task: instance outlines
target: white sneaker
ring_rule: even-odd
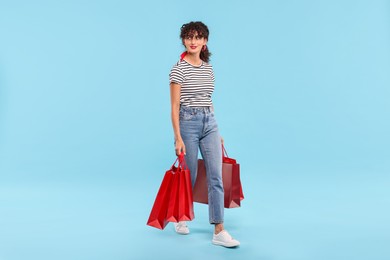
[[[190,233],[189,229],[185,221],[180,221],[177,223],[173,223],[175,228],[175,231],[179,234],[185,235]]]
[[[220,233],[216,234],[213,235],[212,243],[216,245],[220,245],[226,247],[236,247],[240,245],[240,242],[232,238],[230,234],[225,230],[222,230]]]

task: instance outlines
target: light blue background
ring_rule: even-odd
[[[290,259],[390,259],[390,191],[390,1],[231,1],[29,1],[0,1],[0,260],[39,259],[170,259],[188,258],[285,260]],[[239,249],[230,250],[210,245],[212,227],[207,224],[207,207],[196,204],[195,220],[190,225],[192,235],[177,236],[170,225],[162,232],[145,224],[163,175],[175,160],[170,115],[168,72],[183,50],[178,36],[180,25],[192,20],[202,20],[211,30],[209,41],[216,78],[214,101],[219,124],[229,155],[240,162],[245,199],[241,208],[226,210],[226,228],[243,243]]]

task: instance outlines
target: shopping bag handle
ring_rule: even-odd
[[[186,163],[184,154],[183,152],[179,155],[178,155],[175,161],[172,166],[172,168],[176,168],[176,172],[177,171],[181,170],[179,169],[188,170],[188,167]],[[176,162],[178,162],[178,166],[176,167],[175,166]]]
[[[236,163],[236,160],[232,158],[228,157],[228,155],[225,148],[223,144],[222,145],[222,159],[223,163],[227,163],[234,164]]]
[[[223,157],[228,157],[228,155],[224,146],[224,144],[222,144],[222,157],[225,158]]]
[[[185,160],[185,156],[183,152],[182,151],[178,158],[179,160],[179,167],[181,166],[184,170],[188,169],[188,167]]]

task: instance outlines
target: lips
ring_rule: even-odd
[[[190,46],[191,49],[196,49],[198,47],[196,46]]]

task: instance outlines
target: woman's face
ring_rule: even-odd
[[[203,46],[207,44],[207,38],[206,40],[203,36],[199,36],[197,32],[195,32],[188,35],[183,39],[183,43],[185,46],[188,53],[193,54],[200,54],[201,50],[202,50]]]

